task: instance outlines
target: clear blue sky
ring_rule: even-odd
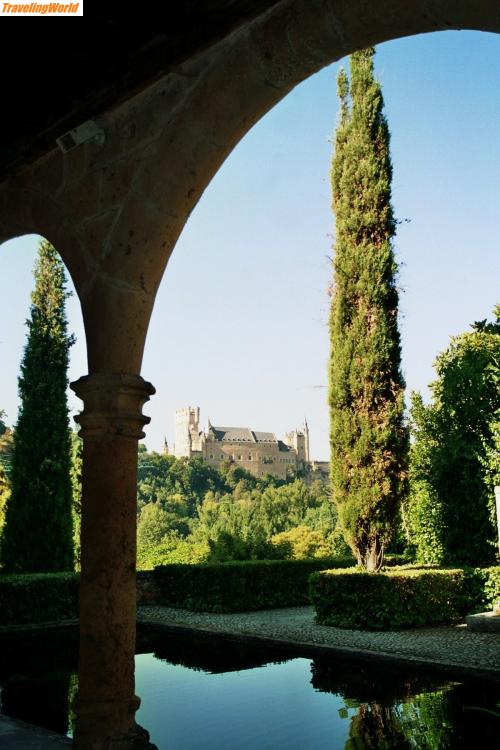
[[[196,207],[176,247],[162,283],[150,327],[142,375],[155,384],[158,393],[144,409],[152,418],[145,441],[150,449],[161,449],[164,434],[172,444],[174,409],[180,406],[198,405],[214,424],[234,424],[283,434],[308,419],[314,458],[328,459],[328,418],[326,395],[328,344],[327,321],[333,224],[329,179],[331,140],[337,120],[336,63],[302,84],[252,129],[227,160]],[[472,321],[488,317],[500,297],[500,36],[473,32],[446,32],[395,41],[379,46],[375,61],[377,75],[382,84],[392,141],[391,146],[394,167],[393,202],[400,225],[395,245],[401,267],[400,280],[404,370],[408,388],[424,391],[433,377],[432,362],[453,335],[464,331]],[[0,249],[0,405],[14,424],[17,410],[17,376],[24,343],[37,238],[30,236],[7,242]],[[86,372],[85,346],[78,300],[74,296],[69,305],[70,327],[79,339],[72,351],[71,380]],[[74,414],[80,402],[71,394],[70,406]]]

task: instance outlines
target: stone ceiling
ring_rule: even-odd
[[[112,107],[171,70],[178,64],[222,38],[247,20],[276,4],[277,0],[171,0],[141,4],[142,15],[138,14],[137,7],[107,0],[86,0],[83,18],[70,22],[29,19],[5,21],[0,48],[2,67],[2,115],[0,119],[0,180],[54,147],[56,138],[85,121]]]

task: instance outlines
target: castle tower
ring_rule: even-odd
[[[295,450],[297,459],[297,468],[300,469],[304,468],[308,460],[309,442],[308,427],[306,432],[299,430],[294,430],[286,435],[285,443]]]
[[[199,431],[200,407],[184,407],[175,411],[175,435],[174,454],[176,458],[185,457],[191,457],[193,448],[199,441]]]
[[[309,433],[309,429],[306,417],[304,420],[304,429],[305,447],[304,445],[305,453],[305,459],[306,463],[310,463],[310,454]]]

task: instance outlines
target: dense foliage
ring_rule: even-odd
[[[72,337],[68,335],[65,308],[67,294],[64,267],[55,250],[47,241],[41,241],[35,271],[35,288],[33,292],[27,342],[24,352],[19,380],[20,410],[14,436],[11,476],[11,495],[7,504],[1,549],[2,562],[7,570],[19,572],[65,571],[73,569],[73,552],[70,468],[70,439],[66,393],[68,358]]]
[[[373,60],[374,50],[370,48],[353,54],[350,63],[350,87],[345,72],[340,70],[338,85],[341,108],[331,175],[336,228],[333,294],[330,319],[331,346],[329,396],[331,419],[331,476],[334,498],[345,537],[359,563],[369,570],[377,570],[382,563],[384,551],[394,532],[399,504],[406,486],[407,432],[403,424],[404,384],[400,364],[401,356],[398,326],[398,294],[395,281],[397,268],[392,246],[396,225],[391,204],[392,168],[389,151],[389,131],[383,111],[383,99],[380,86],[374,77]]]
[[[7,425],[5,421],[5,412],[0,409],[0,462],[8,472],[10,465],[10,456],[12,449],[12,430]]]
[[[83,441],[77,432],[71,432],[71,452],[70,475],[72,494],[72,508],[73,538],[75,569],[80,570],[81,556],[81,544],[80,540],[81,528],[82,498],[82,474],[83,452]]]
[[[347,571],[329,570],[311,576],[311,596],[319,623],[343,628],[385,630],[453,622],[468,611],[473,604],[469,596],[468,576],[465,570],[394,569],[376,574],[370,574],[359,569],[351,569]]]
[[[44,574],[4,575],[0,576],[0,621],[2,626],[7,625],[48,622],[76,618],[78,614],[78,590],[79,580],[78,575],[71,573],[50,573]]]
[[[5,517],[5,511],[8,500],[10,496],[10,483],[6,472],[2,464],[0,462],[0,534],[2,533]]]
[[[415,545],[418,559],[436,564],[485,565],[493,563],[497,555],[497,532],[494,501],[494,485],[499,480],[500,361],[500,306],[496,311],[496,322],[487,324],[485,320],[472,326],[473,330],[453,338],[447,350],[438,356],[435,363],[437,378],[431,385],[432,402],[426,406],[419,394],[412,394],[411,427],[414,438],[411,450],[410,496],[405,511],[405,520],[409,541]]]
[[[485,568],[467,568],[467,587],[469,600],[471,604],[471,612],[481,612],[500,608],[500,566],[493,566]]]
[[[309,486],[301,480],[291,478],[283,483],[271,477],[260,479],[232,464],[225,464],[216,470],[200,459],[178,459],[141,450],[138,457],[138,568],[149,568],[157,564],[256,559],[276,559],[325,555],[329,556],[349,553],[338,531],[336,510],[320,482]]]
[[[220,564],[212,563],[201,565],[169,565],[156,568],[154,574],[159,595],[158,602],[162,605],[182,608],[197,611],[228,612],[245,611],[278,607],[298,606],[310,603],[308,583],[311,573],[332,566],[347,567],[352,564],[352,559],[329,559],[323,560],[249,561],[237,561]]]
[[[2,529],[7,501],[10,495],[10,477],[13,436],[5,421],[5,412],[0,409],[0,534]]]

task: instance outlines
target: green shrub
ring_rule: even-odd
[[[323,558],[331,556],[335,553],[331,545],[324,534],[317,530],[314,530],[304,525],[301,525],[271,536],[271,544],[277,548],[285,549],[285,553],[281,559],[300,559]]]
[[[358,629],[389,630],[452,622],[469,610],[470,600],[466,571],[457,569],[441,570],[407,568],[403,570],[389,570],[379,574],[368,573],[360,569],[330,570],[316,573],[311,576],[311,598],[316,610],[317,622],[338,627]]]
[[[0,625],[25,624],[77,618],[79,575],[72,573],[41,573],[37,574],[0,575]]]
[[[500,566],[494,566],[483,569],[478,569],[479,573],[484,576],[484,583],[483,587],[485,608],[490,609],[495,607],[500,600]]]
[[[155,575],[159,597],[158,604],[198,611],[227,612],[245,611],[277,607],[298,606],[310,603],[308,588],[309,575],[316,571],[334,566],[347,568],[352,564],[352,560],[340,558],[330,559],[299,560],[243,561],[197,565],[168,565],[155,568]]]
[[[466,569],[467,581],[467,590],[471,613],[479,612],[493,609],[498,601],[500,601],[500,566],[492,566],[494,567]]]

